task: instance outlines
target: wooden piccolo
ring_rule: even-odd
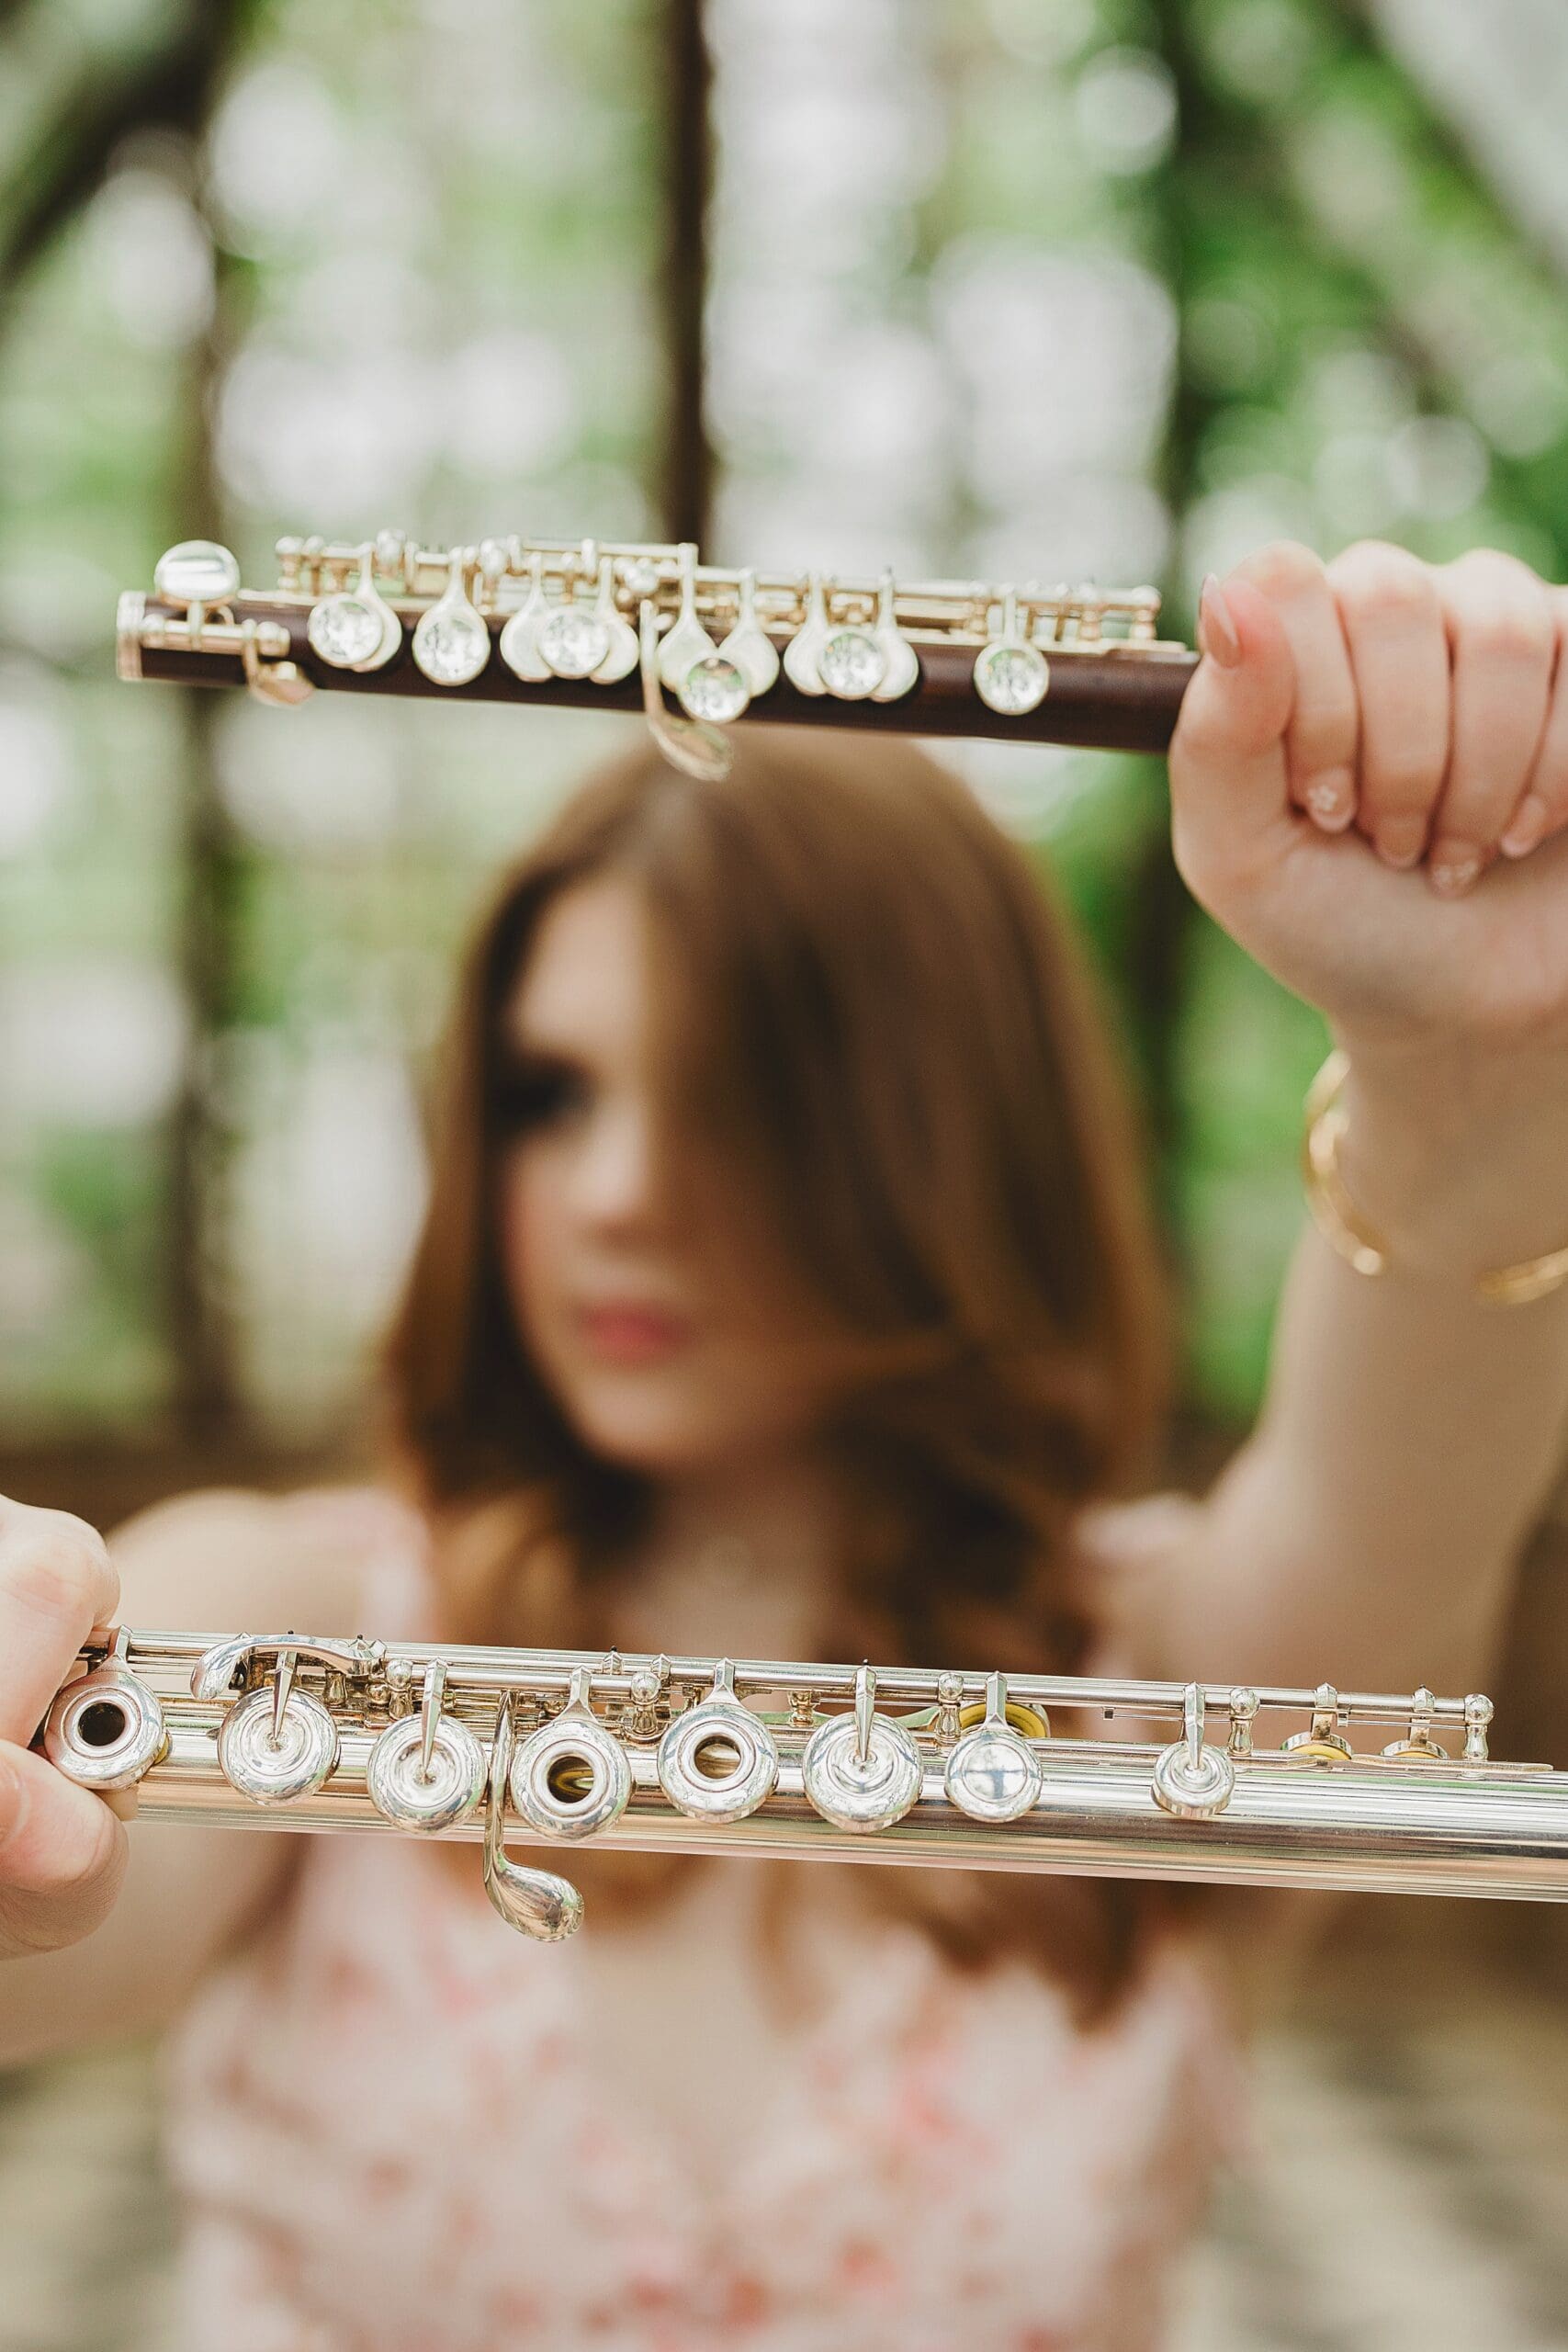
[[[158,561],[152,594],[129,590],[118,603],[118,672],[123,679],[243,686],[269,704],[295,705],[316,689],[644,711],[667,758],[700,775],[724,772],[732,752],[722,729],[744,718],[1152,752],[1167,748],[1197,656],[1182,642],[1159,637],[1157,588],[894,581],[727,570],[700,563],[696,545],[501,538],[440,550],[388,531],[358,546],[297,537],[277,542],[278,580],[272,589],[244,589],[233,554],[213,542],[183,542]]]

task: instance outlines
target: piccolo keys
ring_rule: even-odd
[[[1149,751],[1166,749],[1197,656],[1182,643],[1157,636],[1158,590],[945,581],[898,584],[889,571],[872,580],[732,571],[700,563],[696,545],[488,538],[477,545],[435,550],[389,531],[358,546],[293,537],[277,542],[278,580],[272,589],[245,590],[234,555],[211,541],[174,547],[155,567],[153,595],[127,591],[118,609],[118,666],[121,678],[243,686],[270,704],[294,705],[317,689],[643,709],[667,758],[700,775],[724,772],[731,753],[722,728],[744,718]]]

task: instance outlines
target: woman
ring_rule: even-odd
[[[1189,887],[1259,962],[1326,1014],[1351,1059],[1343,1173],[1358,1211],[1389,1238],[1390,1272],[1367,1281],[1309,1224],[1289,1271],[1260,1424],[1206,1498],[1109,1502],[1143,1464],[1162,1398],[1159,1298],[1129,1115],[1084,971],[1023,863],[959,790],[912,752],[747,737],[731,783],[701,786],[636,758],[587,788],[510,882],[471,958],[428,1221],[390,1355],[400,1496],[186,1497],[99,1543],[62,1515],[9,1507],[0,1542],[0,2059],[152,2023],[170,2024],[170,2154],[186,2208],[183,2340],[249,2352],[316,2347],[937,2346],[1133,2352],[1157,2341],[1163,2274],[1235,2116],[1228,2066],[1240,1997],[1316,1919],[1310,1899],[1214,1894],[1184,1902],[1115,1883],[572,1854],[591,1924],[567,1947],[525,1945],[485,1908],[471,1846],[138,1831],[24,1747],[95,1622],[243,1629],[290,1623],[394,1635],[1103,1670],[1167,1677],[1466,1689],[1486,1675],[1518,1546],[1554,1476],[1568,1411],[1568,1287],[1506,1312],[1476,1303],[1472,1278],[1568,1239],[1568,598],[1498,553],[1436,568],[1371,542],[1332,561],[1279,543],[1203,592],[1203,650],[1170,754],[1174,849]]]

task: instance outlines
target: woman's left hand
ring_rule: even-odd
[[[1184,697],[1169,755],[1175,862],[1194,896],[1262,966],[1328,1016],[1340,1044],[1494,1053],[1515,1046],[1568,1068],[1568,662],[1559,658],[1568,626],[1568,590],[1550,585],[1515,557],[1482,549],[1436,567],[1387,542],[1359,542],[1326,563],[1303,544],[1278,540],[1242,562],[1201,601],[1202,659]]]
[[[1337,1170],[1356,1223],[1382,1247],[1383,1280],[1363,1280],[1326,1232],[1304,1225],[1280,1296],[1263,1406],[1250,1441],[1202,1503],[1203,1521],[1150,1590],[1138,1671],[1281,1682],[1331,1659],[1336,1679],[1385,1690],[1417,1674],[1472,1690],[1491,1670],[1517,1556],[1561,1472],[1568,1388],[1568,1287],[1549,1281],[1568,1236],[1568,663],[1558,658],[1568,599],[1512,558],[1484,551],[1434,568],[1391,546],[1362,543],[1325,564],[1302,546],[1277,542],[1244,562],[1223,584],[1243,659],[1222,661],[1224,612],[1205,598],[1205,653],[1184,698],[1170,759],[1176,861],[1199,899],[1262,965],[1325,1013],[1349,1056],[1336,1128]],[[1531,792],[1546,803],[1549,831],[1517,858],[1500,850]],[[1372,838],[1403,819],[1411,834],[1387,863]],[[1441,868],[1464,860],[1454,892],[1441,888]]]

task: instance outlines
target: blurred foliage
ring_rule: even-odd
[[[657,530],[666,451],[696,420],[672,413],[661,254],[670,143],[664,7],[641,0],[565,12],[531,0],[180,7],[175,0],[32,0],[0,24],[0,1036],[10,1114],[0,1135],[0,1403],[7,1436],[152,1438],[200,1413],[245,1420],[281,1444],[318,1435],[350,1408],[419,1204],[418,1080],[441,1026],[456,944],[496,867],[630,723],[600,716],[386,707],[324,696],[289,716],[112,684],[113,602],[175,537],[212,530],[264,578],[277,532]],[[709,0],[717,141],[707,338],[717,555],[1002,575],[1027,563],[1160,579],[1172,634],[1190,634],[1197,581],[1281,533],[1331,552],[1362,536],[1396,537],[1432,561],[1490,542],[1562,578],[1568,535],[1568,326],[1557,269],[1362,11],[1327,0],[998,0],[837,17]],[[1173,877],[1158,763],[974,745],[955,755],[984,801],[1051,866],[1090,938],[1156,1117],[1159,1197],[1189,1283],[1190,1401],[1240,1423],[1257,1408],[1280,1279],[1302,1216],[1294,1159],[1303,1091],[1324,1049],[1324,1027],[1219,934]]]

